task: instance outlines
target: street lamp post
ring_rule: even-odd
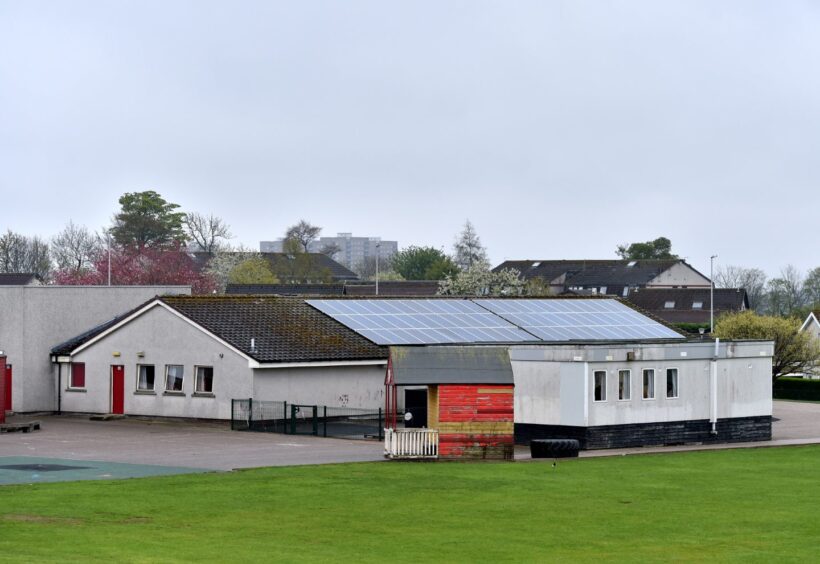
[[[710,333],[714,333],[714,282],[713,278],[714,266],[714,260],[719,255],[712,255],[710,258]]]
[[[379,261],[380,247],[380,243],[376,243],[376,265],[375,288],[375,295],[378,296],[379,294]]]

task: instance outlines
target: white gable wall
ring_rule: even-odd
[[[123,365],[125,370],[125,414],[134,415],[220,419],[231,419],[231,399],[252,397],[253,391],[253,371],[248,365],[248,360],[197,327],[161,306],[156,306],[78,353],[71,359],[75,362],[84,362],[86,371],[86,388],[84,392],[67,390],[68,380],[67,369],[63,367],[62,411],[109,413],[111,408],[111,365]],[[212,366],[214,371],[213,384],[214,397],[194,397],[195,366]],[[165,365],[184,365],[183,395],[165,394]],[[152,364],[155,368],[155,391],[147,394],[137,391],[137,364]]]
[[[683,263],[677,263],[658,275],[647,283],[646,287],[678,287],[682,286],[693,287],[710,287],[710,280],[697,272],[689,266]]]

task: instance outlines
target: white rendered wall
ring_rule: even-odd
[[[73,362],[85,362],[86,388],[85,392],[67,390],[68,380],[65,367],[63,374],[62,411],[69,412],[109,413],[111,408],[111,365],[123,365],[125,370],[124,414],[138,415],[217,419],[230,419],[231,399],[252,397],[253,389],[253,376],[247,360],[199,329],[161,306],[157,306],[73,357]],[[194,369],[197,365],[213,367],[213,397],[194,397]],[[165,395],[165,368],[168,364],[184,366],[183,395]],[[137,364],[152,364],[155,368],[155,389],[153,394],[137,392]]]
[[[706,287],[710,287],[710,280],[704,276],[698,274],[695,270],[688,266],[680,263],[677,263],[647,283],[647,287],[667,287],[671,286]]]
[[[548,425],[589,426],[710,419],[711,386],[710,381],[712,344],[698,343],[635,345],[581,345],[512,347],[511,355],[515,384],[515,422]],[[721,344],[718,362],[718,419],[772,415],[771,368],[772,343],[756,343]],[[607,371],[607,401],[597,403],[593,399],[595,370]],[[631,369],[631,396],[629,400],[618,400],[618,370]],[[642,398],[642,370],[655,369],[655,399]],[[666,368],[678,368],[678,398],[666,398]],[[627,361],[627,352],[634,354],[635,360]]]
[[[13,364],[14,376],[12,391],[13,409],[18,412],[56,411],[56,371],[50,361],[50,348],[135,307],[157,295],[170,294],[190,294],[190,286],[7,286],[0,288],[0,347],[7,355],[9,364]]]
[[[340,366],[262,369],[255,370],[253,385],[253,399],[263,401],[287,401],[291,403],[374,409],[384,407],[385,379],[386,365]]]

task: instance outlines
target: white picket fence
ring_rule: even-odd
[[[385,429],[385,457],[392,459],[417,459],[428,458],[433,459],[438,458],[438,451],[439,439],[438,430],[432,429],[414,429]]]

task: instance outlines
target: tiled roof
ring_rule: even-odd
[[[345,291],[345,284],[228,284],[226,290],[226,294],[235,295],[247,295],[251,294],[260,295],[282,295],[286,296],[293,295],[343,295]]]
[[[538,278],[551,282],[565,275],[564,286],[571,287],[606,286],[642,286],[673,266],[684,261],[673,259],[667,260],[640,260],[636,261],[624,260],[520,260],[506,261],[494,268],[494,272],[508,267],[518,270],[525,279]]]
[[[40,282],[40,278],[37,274],[31,273],[0,273],[0,285],[27,285]]]
[[[354,360],[379,360],[387,358],[387,349],[378,346],[306,304],[303,299],[277,296],[165,296],[152,299],[160,301],[248,356],[262,363],[308,362]],[[52,355],[66,355],[150,303],[148,302],[53,348]],[[254,338],[254,350],[250,347]]]
[[[710,288],[643,288],[638,290],[633,290],[626,299],[634,305],[659,317],[671,323],[707,323],[710,318]],[[749,308],[747,295],[745,289],[714,289],[714,311],[716,315],[728,312],[737,312]],[[701,308],[692,307],[696,302],[700,302]],[[673,307],[665,307],[668,303]]]

